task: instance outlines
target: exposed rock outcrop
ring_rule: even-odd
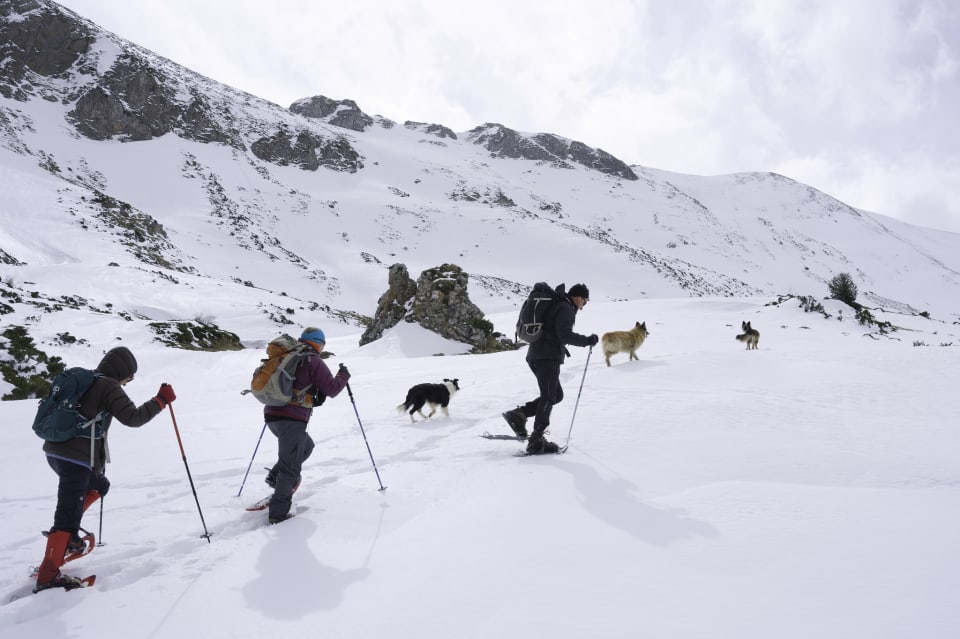
[[[354,173],[363,167],[362,160],[356,150],[344,138],[325,139],[307,131],[302,131],[295,134],[289,133],[285,130],[278,130],[274,135],[258,139],[251,146],[251,150],[255,156],[262,160],[280,165],[295,165],[305,170],[315,171],[321,166],[344,172]]]
[[[224,130],[203,96],[196,92],[188,103],[180,102],[173,82],[167,79],[161,71],[152,67],[144,60],[131,56],[121,56],[97,84],[81,96],[68,116],[80,133],[93,140],[102,140],[116,137],[128,141],[150,140],[176,130],[184,138],[205,142],[218,142],[238,148],[244,147],[237,135]]]
[[[540,133],[530,138],[499,124],[488,123],[470,130],[468,138],[471,142],[484,147],[495,157],[503,157],[533,160],[547,163],[560,168],[571,168],[570,161],[606,174],[630,180],[637,180],[638,176],[634,172],[626,163],[600,149],[595,149],[580,142],[572,141],[552,134]]]
[[[494,331],[492,323],[485,319],[483,312],[470,301],[467,292],[469,275],[456,265],[446,264],[424,271],[415,284],[409,276],[406,266],[402,264],[394,264],[390,269],[388,290],[381,296],[373,321],[361,338],[360,344],[364,345],[380,338],[385,331],[401,321],[414,322],[446,338],[471,345],[473,353],[485,353],[517,348],[512,342]]]
[[[289,111],[314,119],[321,119],[332,125],[337,126],[359,132],[363,132],[366,128],[374,124],[374,119],[362,112],[355,101],[349,99],[337,101],[322,95],[299,99],[289,107]]]
[[[458,139],[456,135],[452,130],[445,126],[437,124],[428,124],[408,120],[404,124],[405,128],[412,130],[420,130],[428,134],[434,135],[440,138],[449,138],[454,140]]]
[[[360,342],[361,346],[379,339],[385,331],[399,323],[406,315],[410,309],[417,290],[417,285],[410,277],[407,267],[403,264],[398,263],[392,265],[389,270],[387,291],[379,298],[377,308],[373,320],[361,337]]]
[[[17,20],[0,21],[0,93],[6,97],[25,101],[30,87],[20,86],[29,71],[45,76],[58,75],[70,69],[89,49],[96,38],[85,26],[62,13],[33,0],[14,0],[0,3],[0,18],[16,13],[23,17]]]

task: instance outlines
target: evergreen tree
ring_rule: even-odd
[[[859,306],[856,301],[858,290],[851,276],[847,273],[840,273],[832,278],[828,284],[831,298],[836,299],[845,303],[854,308],[858,308]]]

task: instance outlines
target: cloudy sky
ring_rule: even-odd
[[[949,0],[447,0],[284,0],[274,3],[243,0],[168,0],[146,3],[123,0],[62,0],[62,4],[117,34],[214,79],[285,106],[302,97],[316,95],[355,100],[363,111],[392,119],[440,123],[460,132],[489,121],[522,131],[553,133],[604,149],[628,163],[685,173],[708,175],[744,171],[774,171],[819,188],[852,205],[927,226],[960,233],[960,2]]]

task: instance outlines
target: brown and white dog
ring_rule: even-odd
[[[756,329],[752,329],[750,322],[742,322],[742,326],[743,334],[737,335],[735,339],[746,343],[746,349],[749,350],[754,349],[754,350],[758,349],[759,333]]]
[[[423,383],[415,385],[408,390],[405,402],[397,407],[398,412],[409,411],[411,422],[415,422],[414,413],[418,413],[425,419],[433,416],[439,406],[444,416],[449,416],[448,407],[450,400],[459,389],[458,378],[453,379],[444,379],[442,383]],[[431,410],[427,416],[422,411],[423,405],[429,405]]]
[[[628,331],[618,331],[608,332],[603,334],[601,340],[602,347],[607,366],[610,366],[610,357],[618,353],[625,352],[629,352],[629,360],[637,360],[636,350],[642,345],[649,333],[648,332],[645,323],[637,322],[633,328]]]

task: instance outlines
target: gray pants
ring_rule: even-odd
[[[306,431],[307,426],[305,422],[290,420],[267,421],[268,428],[278,439],[277,483],[269,507],[269,516],[279,518],[287,514],[291,508],[293,487],[300,481],[302,464],[311,454],[314,448],[314,442]]]

